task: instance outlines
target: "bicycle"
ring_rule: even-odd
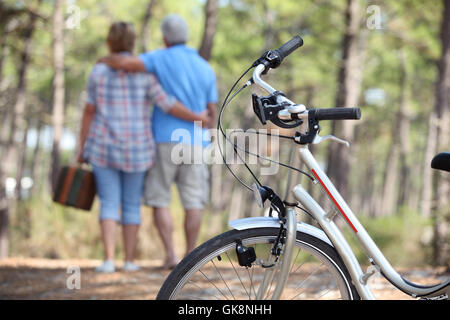
[[[270,94],[266,97],[260,97],[253,93],[253,110],[263,125],[270,121],[281,128],[300,128],[291,139],[298,145],[300,158],[310,173],[299,170],[322,188],[334,205],[327,213],[299,183],[292,190],[296,203],[285,202],[270,188],[256,183],[251,187],[260,208],[269,200],[271,215],[241,219],[229,222],[232,229],[207,241],[195,249],[180,262],[166,279],[158,294],[157,299],[325,299],[376,299],[367,282],[378,270],[396,288],[413,297],[424,299],[448,299],[450,279],[432,286],[417,285],[405,279],[395,271],[321,168],[308,148],[308,144],[317,144],[328,139],[343,144],[349,143],[331,135],[323,137],[319,135],[319,120],[358,120],[362,116],[359,108],[308,109],[303,105],[296,104],[261,79],[261,75],[279,66],[285,57],[303,45],[302,37],[296,36],[278,49],[266,52],[238,79],[225,99],[219,118],[219,129],[223,108],[245,87],[256,84]],[[341,215],[364,249],[373,267],[364,272],[349,244],[333,218],[337,215]],[[441,153],[433,159],[432,167],[450,172],[450,153]],[[295,208],[301,208],[317,222],[320,228],[297,220]],[[229,98],[234,88],[247,72],[255,67],[252,78]]]

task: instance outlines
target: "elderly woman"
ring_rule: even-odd
[[[186,254],[194,249],[200,229],[202,217],[202,211],[208,198],[209,189],[208,182],[208,171],[205,163],[196,163],[195,159],[202,159],[203,148],[209,145],[209,132],[196,127],[193,123],[183,121],[156,108],[153,112],[153,130],[157,147],[157,162],[150,170],[146,178],[144,196],[145,204],[154,208],[154,219],[157,229],[166,251],[166,258],[162,268],[167,269],[173,268],[178,262],[172,237],[173,229],[173,223],[169,208],[171,197],[171,185],[176,184],[185,212],[184,226],[186,242]],[[188,34],[188,26],[184,18],[178,15],[170,14],[164,18],[161,24],[163,39],[166,48],[144,53],[138,56],[111,55],[101,60],[111,67],[119,70],[155,73],[164,89],[178,98],[191,110],[198,112],[206,111],[213,119],[216,112],[218,97],[216,79],[214,71],[207,61],[202,58],[196,50],[187,46]],[[193,155],[193,163],[170,161],[164,161],[181,145],[177,143],[182,141],[184,153]],[[180,130],[186,133],[181,140],[173,139]]]
[[[156,149],[151,127],[151,106],[155,104],[164,112],[188,121],[203,121],[206,125],[209,121],[206,113],[198,114],[194,113],[163,91],[154,75],[147,73],[129,73],[113,69],[102,63],[98,63],[94,67],[89,77],[87,88],[87,102],[84,110],[80,138],[80,149],[77,155],[78,162],[87,162],[91,164],[96,181],[97,191],[100,201],[100,222],[106,260],[96,270],[100,272],[115,272],[114,262],[116,229],[118,221],[122,224],[125,254],[124,270],[133,271],[139,268],[134,262],[137,234],[140,223],[140,209],[145,173],[153,164]],[[111,54],[131,55],[136,37],[132,25],[123,21],[111,25],[107,39],[107,45]]]

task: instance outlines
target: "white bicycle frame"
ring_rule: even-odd
[[[376,299],[366,281],[374,272],[364,273],[352,249],[333,219],[336,213],[341,214],[353,232],[368,256],[371,263],[378,267],[382,274],[396,287],[402,291],[414,297],[433,297],[441,295],[449,295],[449,279],[440,284],[432,286],[422,286],[416,285],[404,279],[394,269],[371,238],[333,184],[319,165],[309,150],[307,144],[299,147],[299,155],[301,160],[306,166],[334,204],[336,211],[332,210],[328,213],[318,204],[300,184],[295,186],[292,191],[296,200],[300,202],[307,211],[316,219],[323,231],[303,223],[297,223],[297,230],[309,233],[322,239],[327,238],[338,252],[349,272],[354,286],[362,299]],[[275,226],[274,218],[248,218],[230,222],[230,226],[237,229],[246,229],[261,226]],[[261,80],[260,76],[265,67],[261,65],[255,68],[253,76],[254,82],[271,94],[276,90]],[[290,110],[284,110],[285,115]]]
[[[302,146],[299,150],[301,160],[311,172],[332,201],[339,212],[344,218],[349,225],[369,257],[374,264],[379,267],[381,272],[397,287],[410,294],[426,295],[429,291],[412,286],[405,282],[401,276],[395,271],[363,227],[345,201],[341,196],[327,176],[320,167],[309,150],[307,146]],[[375,298],[367,283],[367,275],[365,275],[351,248],[343,235],[332,219],[334,215],[333,211],[329,214],[315,201],[301,185],[297,185],[293,189],[294,196],[308,211],[318,222],[331,241],[341,257],[349,272],[356,288],[362,299],[373,299]]]

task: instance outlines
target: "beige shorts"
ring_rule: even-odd
[[[203,148],[186,145],[183,146],[169,143],[157,144],[156,160],[154,165],[148,172],[145,180],[144,197],[145,204],[152,207],[163,208],[168,208],[171,200],[171,187],[173,183],[176,183],[184,209],[203,209],[209,198],[209,174],[207,165],[201,161],[202,157]]]

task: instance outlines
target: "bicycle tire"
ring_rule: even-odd
[[[237,241],[241,241],[245,246],[254,246],[259,259],[270,248],[280,229],[275,228],[255,228],[244,230],[230,230],[207,241],[195,249],[180,262],[169,275],[163,284],[157,296],[157,300],[188,299],[242,299],[251,300],[255,298],[258,284],[261,277],[255,275],[265,271],[262,266],[254,265],[249,268],[239,266],[236,258],[232,256]],[[306,292],[307,296],[302,297],[309,299],[324,298],[323,290],[328,288],[319,285],[324,281],[323,271],[317,272],[322,265],[331,276],[337,288],[334,290],[328,289],[327,294],[339,291],[339,295],[329,297],[340,299],[359,300],[360,298],[352,282],[348,271],[334,247],[319,239],[303,232],[297,232],[295,253],[287,285],[283,293],[282,299],[299,298]],[[305,286],[300,294],[293,293],[291,289],[298,285],[298,277],[302,282],[311,281],[313,285]],[[307,254],[322,263],[319,268],[314,262],[309,262],[308,258],[299,257],[300,252]],[[293,270],[298,261],[305,270],[297,271],[301,268]],[[311,268],[317,268],[314,272],[319,276],[309,280],[314,273],[310,273]],[[248,273],[249,284],[243,284],[243,278]],[[211,270],[217,272],[219,276],[210,275]],[[222,266],[222,262],[226,262],[228,267]],[[191,293],[196,289],[198,296]],[[269,293],[265,298],[270,297],[270,287]],[[218,286],[223,285],[222,291]],[[271,285],[271,290],[276,285]],[[230,280],[227,285],[226,279]]]

